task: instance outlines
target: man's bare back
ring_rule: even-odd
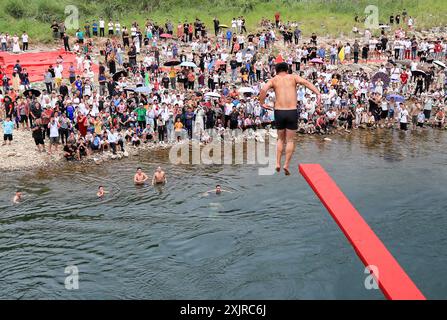
[[[274,112],[275,126],[278,132],[276,171],[279,173],[284,145],[286,142],[286,160],[283,168],[286,175],[290,175],[289,167],[291,158],[295,148],[294,139],[296,134],[298,118],[297,105],[297,85],[303,85],[317,95],[317,103],[320,104],[321,100],[321,96],[319,91],[313,84],[297,75],[292,74],[288,74],[288,67],[287,63],[281,63],[275,66],[277,75],[268,81],[261,90],[259,97],[260,104],[263,108],[272,110],[265,103],[267,93],[270,89],[274,89],[275,93],[275,101]]]
[[[261,105],[265,105],[265,98],[267,93],[269,89],[274,89],[275,93],[275,110],[295,110],[297,107],[297,85],[303,85],[315,93],[319,98],[320,92],[313,84],[297,75],[283,72],[270,79],[267,83],[261,90],[260,99]]]

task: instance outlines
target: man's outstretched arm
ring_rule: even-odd
[[[317,104],[320,105],[321,101],[321,94],[318,88],[313,84],[307,80],[297,75],[296,74],[296,79],[297,83],[304,86],[316,94],[317,98]]]
[[[264,108],[266,108],[265,102],[266,96],[268,91],[273,88],[273,84],[271,80],[270,80],[261,88],[259,98],[260,105]],[[266,109],[270,109],[272,108],[268,108]]]

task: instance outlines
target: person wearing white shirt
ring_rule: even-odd
[[[50,136],[50,144],[48,154],[52,155],[52,147],[54,147],[54,148],[57,153],[57,146],[59,142],[59,126],[60,128],[59,120],[58,122],[55,118],[51,118],[50,122],[48,125],[48,126],[50,133],[49,138]]]
[[[0,32],[0,37],[1,51],[7,51],[7,38],[5,34],[1,33]]]
[[[113,21],[110,20],[108,24],[108,34],[109,36],[113,36],[114,32],[114,25]]]
[[[55,83],[56,87],[60,87],[62,81],[63,75],[63,65],[58,63],[54,69],[55,75]]]
[[[348,61],[350,61],[351,57],[351,47],[349,43],[347,45],[346,44],[344,48],[345,50],[345,59]]]
[[[135,25],[132,25],[131,30],[131,37],[134,38],[135,38],[137,33],[137,29]]]
[[[237,20],[235,19],[232,20],[232,25],[233,33],[236,33],[237,31]]]
[[[121,151],[124,151],[124,145],[122,137],[117,133],[115,128],[112,127],[111,130],[107,130],[107,139],[112,149],[113,154],[116,154],[117,152],[116,146],[117,144],[120,145],[121,149]]]
[[[22,51],[27,51],[28,49],[28,38],[29,38],[27,33],[25,32],[23,32],[22,37]]]
[[[105,33],[105,22],[102,17],[101,17],[99,21],[100,35],[100,37],[104,37],[105,36],[104,31]]]
[[[408,121],[409,113],[405,106],[406,105],[401,105],[400,120],[400,129],[406,131],[408,128]]]
[[[115,24],[115,31],[117,36],[119,36],[121,33],[121,26],[119,21],[116,21]]]
[[[237,19],[237,28],[239,33],[242,33],[242,26],[243,22],[241,18]]]

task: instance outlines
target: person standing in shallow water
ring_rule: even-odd
[[[134,176],[134,181],[135,185],[144,185],[147,180],[148,180],[148,176],[143,172],[141,167],[140,166],[137,170],[136,174]]]
[[[167,180],[165,172],[164,172],[160,166],[156,169],[156,170],[153,176],[152,183],[152,185],[163,185],[167,183]]]
[[[267,93],[270,89],[274,89],[276,99],[274,109],[275,124],[278,131],[276,170],[278,173],[280,171],[282,155],[285,143],[286,145],[286,159],[283,168],[286,175],[290,175],[289,166],[295,147],[294,139],[298,128],[297,95],[296,85],[303,85],[317,95],[317,104],[321,105],[321,95],[319,91],[313,84],[297,75],[292,74],[288,74],[288,64],[283,62],[276,65],[276,76],[268,81],[261,90],[259,100],[262,106],[266,109],[271,109],[265,103]]]

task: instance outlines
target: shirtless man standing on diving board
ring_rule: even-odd
[[[313,84],[297,75],[293,74],[288,74],[288,64],[284,62],[276,65],[276,76],[268,81],[262,88],[259,96],[259,100],[263,108],[271,110],[269,106],[265,104],[265,100],[267,93],[270,89],[274,89],[276,100],[275,99],[274,113],[275,123],[278,135],[276,165],[276,171],[280,172],[282,154],[286,142],[286,159],[283,168],[286,175],[290,175],[289,167],[291,158],[295,148],[294,138],[298,129],[297,94],[297,85],[302,85],[306,87],[317,95],[317,104],[321,104],[321,95],[319,90]]]

